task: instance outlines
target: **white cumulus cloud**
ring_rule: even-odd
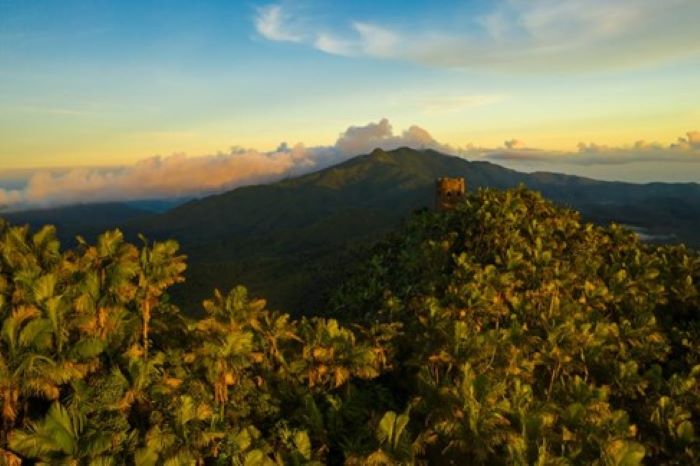
[[[266,152],[242,148],[234,148],[225,153],[197,156],[182,154],[150,157],[126,166],[107,168],[78,168],[58,170],[39,170],[29,173],[21,187],[17,186],[17,175],[7,176],[13,187],[0,188],[0,207],[14,209],[63,205],[76,203],[118,201],[196,196],[225,191],[239,186],[269,182],[318,170],[343,161],[353,156],[370,152],[377,147],[389,150],[404,146],[450,150],[448,146],[439,145],[423,128],[413,126],[396,136],[387,118],[375,123],[350,127],[339,135],[337,142],[331,146],[306,147],[301,143],[291,146],[284,141],[274,151]],[[4,177],[0,172],[0,187]]]

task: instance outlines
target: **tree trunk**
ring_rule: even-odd
[[[151,318],[151,308],[150,297],[146,297],[142,310],[142,318],[143,322],[142,329],[142,334],[144,354],[144,360],[148,360],[149,343],[148,339],[150,316]]]

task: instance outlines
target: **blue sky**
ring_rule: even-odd
[[[583,142],[621,152],[643,140],[666,149],[700,128],[700,2],[693,0],[518,0],[442,2],[214,1],[0,0],[0,169],[43,167],[130,165],[157,154],[213,155],[234,146],[267,153],[284,141],[309,147],[331,147],[344,129],[388,118],[397,134],[415,124],[429,131],[436,142],[456,148],[502,149],[506,140],[518,139],[524,147],[545,151],[562,164]],[[660,174],[651,164],[620,166],[614,171],[604,163],[567,167],[550,162],[546,167],[611,178],[648,180]],[[698,164],[680,161],[660,175],[664,179],[700,180]],[[514,160],[500,159],[519,168],[540,168],[529,156]],[[664,165],[663,149],[653,155]]]

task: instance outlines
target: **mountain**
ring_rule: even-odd
[[[58,237],[64,245],[73,245],[78,234],[89,241],[105,230],[116,228],[138,218],[165,212],[192,199],[189,198],[172,198],[174,199],[141,200],[100,203],[83,203],[74,205],[0,213],[3,218],[14,224],[29,224],[33,229],[48,224],[56,225]]]
[[[393,151],[377,150],[315,173],[267,185],[249,186],[197,200],[147,201],[89,204],[2,214],[14,224],[56,224],[63,244],[71,245],[77,234],[90,239],[102,231],[120,226],[133,241],[140,232],[152,239],[176,238],[190,259],[186,284],[175,288],[174,297],[187,309],[199,308],[199,303],[213,288],[228,289],[235,284],[245,284],[255,295],[267,297],[272,307],[288,311],[307,312],[324,307],[324,291],[342,279],[365,254],[368,246],[391,231],[415,209],[432,208],[435,178],[447,176],[464,177],[470,190],[485,187],[504,189],[522,184],[563,205],[579,210],[587,220],[602,224],[614,221],[634,228],[644,239],[661,242],[684,242],[700,248],[700,185],[661,183],[639,184],[600,181],[555,173],[522,173],[487,162],[473,162],[432,151],[401,148]]]
[[[152,215],[153,211],[128,204],[128,203],[115,202],[109,203],[81,204],[68,206],[2,213],[1,217],[14,224],[28,224],[35,229],[47,224],[56,225],[59,239],[65,244],[73,244],[77,235],[87,238],[91,238],[104,231],[126,223],[139,217]]]
[[[549,173],[525,174],[487,162],[473,162],[432,151],[402,148],[389,152],[379,150],[318,172],[268,185],[244,187],[184,204],[165,213],[132,219],[123,225],[130,237],[140,232],[153,239],[176,238],[189,258],[190,268],[187,274],[187,283],[175,291],[175,298],[193,307],[215,287],[228,290],[234,284],[244,284],[256,295],[265,296],[273,308],[307,313],[323,305],[323,290],[345,275],[368,245],[394,228],[414,210],[432,207],[435,178],[446,176],[465,177],[469,189],[488,187],[503,189],[523,184],[562,204],[580,210],[586,218],[601,223],[613,221],[629,224],[652,239],[667,241],[684,241],[695,246],[700,246],[700,184],[636,184],[598,181],[580,177]]]

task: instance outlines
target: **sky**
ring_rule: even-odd
[[[635,181],[700,181],[700,0],[612,0],[316,1],[298,1],[0,0],[0,204],[66,202],[94,192],[105,198],[168,195],[178,192],[209,192],[249,183],[272,180],[332,164],[371,144],[390,147],[398,140],[420,147],[433,147],[471,159],[484,159],[522,170],[560,171],[599,178]],[[368,139],[343,145],[349,134]],[[211,177],[211,166],[223,173]]]

